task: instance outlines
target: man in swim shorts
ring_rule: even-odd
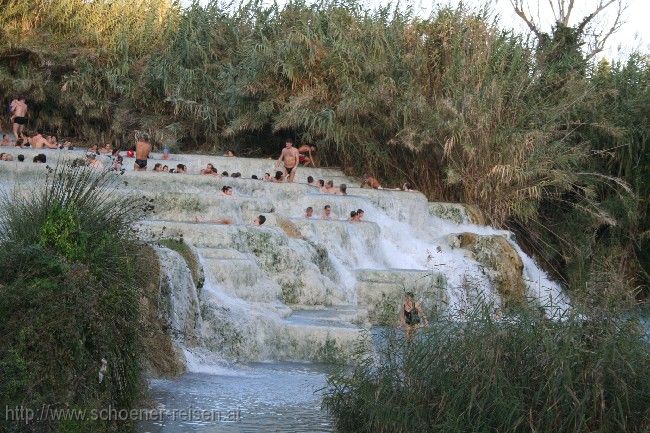
[[[286,175],[286,182],[293,182],[296,173],[296,169],[298,164],[300,155],[298,151],[293,145],[293,140],[289,138],[285,141],[285,145],[277,162],[276,165],[283,161]]]
[[[12,124],[13,132],[17,140],[24,137],[24,126],[27,124],[28,120],[26,116],[28,109],[25,97],[19,97],[18,99],[14,99],[10,105],[10,109],[12,114],[11,119]]]
[[[135,147],[135,158],[134,171],[145,171],[147,164],[147,160],[152,149],[149,139],[148,135],[144,134],[138,138]]]

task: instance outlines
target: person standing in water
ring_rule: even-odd
[[[415,333],[418,329],[428,325],[428,322],[424,313],[424,311],[419,303],[415,301],[413,292],[406,292],[404,298],[400,314],[400,324],[405,329],[407,340],[412,340]]]
[[[149,139],[147,135],[142,135],[137,141],[135,147],[135,156],[134,171],[145,171],[147,166],[147,161],[150,153],[152,149]]]
[[[293,140],[289,138],[285,141],[285,145],[277,162],[276,165],[282,162],[284,165],[285,173],[286,177],[286,181],[290,183],[293,182],[295,176],[300,154],[297,149],[293,145]]]

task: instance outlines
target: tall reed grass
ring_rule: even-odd
[[[638,319],[614,310],[573,311],[549,318],[535,308],[511,311],[496,319],[492,306],[480,304],[460,316],[446,315],[435,318],[427,329],[410,342],[394,331],[389,332],[373,351],[360,351],[352,369],[343,369],[330,376],[324,404],[334,416],[338,431],[347,432],[559,432],[648,432],[650,427],[650,330],[642,327]]]

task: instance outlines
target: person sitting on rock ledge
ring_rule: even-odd
[[[371,176],[365,175],[364,174],[363,180],[360,186],[360,188],[364,188],[364,186],[369,186],[370,188],[377,189],[383,189],[381,185],[377,179]]]
[[[321,192],[327,194],[336,194],[337,192],[335,188],[334,189],[334,184],[332,180],[328,180],[326,184],[325,183],[325,187],[321,188]]]
[[[311,219],[313,216],[313,206],[312,208],[311,206],[306,208],[304,217],[308,219]]]
[[[101,154],[112,154],[113,152],[113,148],[111,144],[110,143],[106,143],[106,144],[98,149],[98,152]]]
[[[401,190],[407,192],[415,191],[415,190],[411,188],[411,184],[407,182],[402,185]]]
[[[312,152],[316,152],[317,149],[316,146],[312,146],[305,144],[298,147],[299,157],[299,163],[305,166],[312,165],[310,166],[315,167],[314,159],[312,153]]]
[[[28,140],[32,148],[36,149],[49,148],[54,149],[58,148],[56,143],[52,144],[43,136],[40,130],[38,132],[28,139]]]
[[[95,153],[87,153],[86,158],[86,165],[91,168],[96,169],[103,169],[103,165],[97,158]]]
[[[218,170],[210,163],[208,163],[206,167],[206,168],[200,170],[200,174],[205,175],[210,175],[218,177],[220,177]]]
[[[321,219],[327,220],[331,220],[332,218],[331,206],[329,205],[325,205],[323,209],[323,213],[322,214]]]

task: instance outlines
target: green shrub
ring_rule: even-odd
[[[647,432],[650,427],[650,347],[647,331],[640,327],[638,320],[613,312],[582,314],[576,311],[550,320],[533,308],[510,313],[499,319],[494,318],[490,307],[480,307],[461,317],[439,317],[432,320],[428,329],[410,343],[391,330],[374,351],[357,354],[353,370],[342,370],[330,375],[324,404],[334,415],[338,429],[344,432],[554,432]]]
[[[0,372],[0,408],[22,406],[36,410],[47,404],[50,409],[71,409],[132,408],[140,396],[140,354],[139,305],[141,281],[137,274],[141,265],[140,248],[131,235],[129,226],[141,213],[143,202],[129,197],[117,197],[112,186],[116,175],[95,173],[85,168],[62,166],[49,173],[45,188],[28,198],[3,199],[0,208]],[[10,431],[67,432],[100,432],[129,430],[129,424],[91,420],[53,420],[29,423],[17,422],[2,418],[0,430]],[[107,359],[108,369],[101,384],[98,378],[102,358]]]

